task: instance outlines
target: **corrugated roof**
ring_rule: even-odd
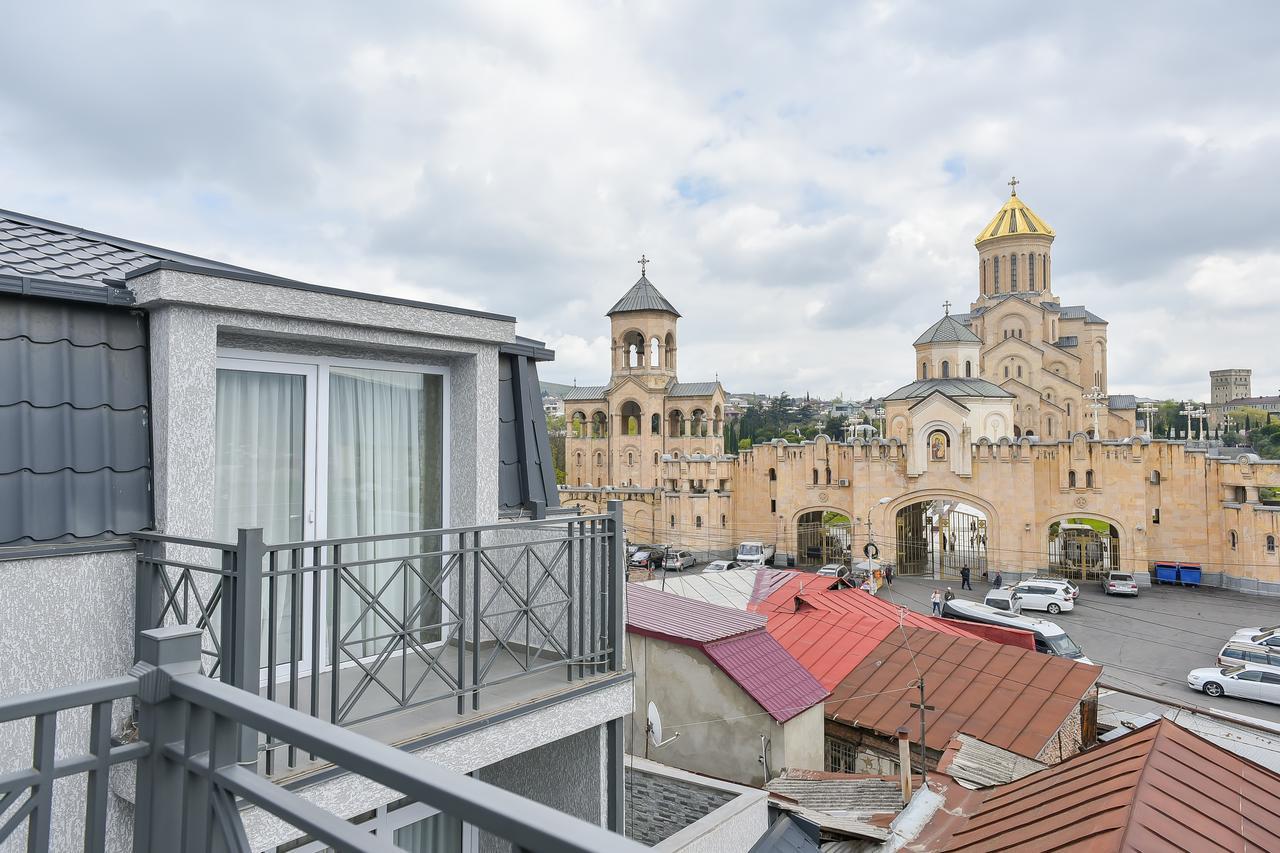
[[[803,664],[826,689],[832,690],[887,636],[898,628],[900,611],[896,606],[856,589],[829,589],[836,581],[801,572],[786,572],[793,577],[775,587],[767,597],[752,604],[752,610],[768,615],[768,630],[788,652]],[[908,610],[902,613],[903,624],[969,636],[965,629],[949,621],[932,619]]]
[[[964,734],[959,734],[948,746],[938,764],[938,771],[946,774],[970,787],[983,788],[1012,782],[1044,769],[1047,765],[995,746]]]
[[[671,303],[650,283],[646,276],[642,275],[640,279],[622,296],[606,314],[607,317],[617,313],[636,311],[659,311],[671,313],[678,317],[681,316]]]
[[[562,400],[566,402],[573,401],[597,401],[604,400],[609,386],[605,385],[599,386],[575,386],[563,395]]]
[[[1131,410],[1136,409],[1137,401],[1135,395],[1110,395],[1108,399],[1108,407],[1112,410]]]
[[[819,703],[830,694],[819,682],[765,630],[761,629],[703,645],[704,652],[765,710],[778,722],[784,722]]]
[[[1216,746],[1164,718],[1158,722],[1013,783],[991,790],[963,825],[952,833],[947,850],[954,851],[1165,851],[1251,851],[1280,850],[1280,776]]]
[[[981,378],[956,378],[917,380],[894,391],[885,397],[886,400],[893,400],[922,398],[936,391],[950,397],[1006,398],[1014,396],[997,385],[982,379]]]
[[[837,698],[827,703],[827,716],[891,737],[901,726],[914,724],[919,715],[909,704],[918,698],[910,689],[922,675],[927,688],[926,701],[937,709],[929,717],[926,745],[940,751],[960,732],[1026,757],[1035,758],[1054,736],[1098,680],[1102,668],[1003,644],[919,628],[891,632],[833,691]]]
[[[975,239],[976,245],[997,237],[1024,234],[1041,234],[1051,238],[1055,236],[1053,229],[1030,209],[1023,201],[1013,194]]]
[[[647,635],[695,645],[721,640],[764,627],[767,620],[761,615],[714,605],[629,582],[627,586],[627,629]]]
[[[870,821],[877,816],[881,816],[881,822],[903,809],[900,782],[895,778],[850,774],[823,773],[819,774],[788,770],[781,776],[768,782],[765,787],[770,792],[795,802],[799,807],[799,814],[818,823],[824,830],[871,839],[886,840],[891,834],[887,828]]]
[[[753,596],[757,582],[757,570],[742,569],[723,572],[670,576],[665,579],[643,580],[640,585],[716,605],[746,611]]]
[[[713,395],[720,385],[716,380],[711,382],[674,383],[667,392],[667,397],[704,397]]]
[[[959,342],[981,344],[981,339],[956,317],[950,315],[946,315],[931,326],[914,341],[915,346],[933,343],[952,343]]]

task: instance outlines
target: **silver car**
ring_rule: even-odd
[[[1102,578],[1101,583],[1102,589],[1106,595],[1130,595],[1136,597],[1139,593],[1138,586],[1132,574],[1120,572],[1111,572]]]
[[[684,550],[667,551],[663,566],[664,569],[682,571],[695,565],[696,561],[694,556],[690,551]]]
[[[1231,667],[1214,667],[1192,670],[1187,676],[1188,686],[1211,697],[1226,696],[1259,700],[1280,705],[1280,669],[1268,666],[1240,665]]]

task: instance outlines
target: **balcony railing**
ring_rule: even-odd
[[[141,658],[128,675],[38,694],[0,699],[0,724],[28,724],[33,734],[32,766],[0,775],[0,849],[9,849],[25,825],[27,850],[47,851],[56,830],[83,820],[85,851],[118,850],[129,827],[122,816],[110,821],[108,778],[113,766],[136,762],[136,803],[132,824],[133,849],[139,853],[178,851],[251,851],[240,808],[253,805],[336,850],[389,851],[400,849],[264,777],[240,762],[241,729],[255,730],[300,751],[308,751],[376,785],[382,785],[510,843],[517,852],[584,853],[595,851],[638,853],[646,848],[596,826],[308,715],[201,675],[201,629],[173,627],[141,632],[139,639]],[[85,707],[91,709],[86,753],[70,755],[58,748],[59,726]],[[114,743],[111,737],[112,703],[132,699],[138,703],[138,738],[128,743]],[[55,784],[84,774],[83,787],[62,783],[55,800]],[[83,805],[72,803],[83,789]],[[84,743],[74,736],[62,741]],[[60,843],[71,841],[59,832]]]
[[[624,565],[621,502],[610,502],[608,513],[386,535],[341,538],[265,545],[260,530],[240,530],[235,544],[138,533],[137,631],[173,625],[192,626],[201,630],[203,671],[225,683],[338,726],[354,726],[407,709],[452,701],[457,715],[479,712],[486,695],[506,704],[518,699],[511,690],[522,682],[571,682],[620,670]],[[262,753],[266,774],[300,766],[297,745],[247,733],[240,760]],[[404,740],[417,732],[399,731],[393,739]]]

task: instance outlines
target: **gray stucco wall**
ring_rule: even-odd
[[[600,776],[605,758],[602,748],[603,732],[597,727],[517,755],[479,770],[475,775],[481,780],[587,821],[603,825],[608,804],[602,799]],[[480,834],[480,850],[484,853],[504,853],[513,849],[509,842],[486,834]]]
[[[776,775],[783,766],[821,768],[822,744],[821,705],[781,725],[697,648],[628,633],[629,662],[635,674],[635,707],[627,731],[627,752],[690,771],[746,785],[763,786],[765,769],[759,760],[762,736],[770,739],[770,771]],[[679,732],[679,739],[657,750],[649,745],[645,732],[647,704],[654,701],[662,716],[665,739]]]
[[[134,552],[111,551],[36,559],[0,561],[0,695],[7,696],[45,690],[123,674],[133,662]],[[82,849],[85,778],[81,775],[56,782],[54,828],[50,849],[57,852]],[[31,766],[33,728],[30,721],[0,724],[0,774]],[[89,708],[65,711],[58,716],[57,752],[60,757],[84,752],[90,719]],[[121,731],[132,710],[128,702],[117,702],[113,710],[113,732]],[[123,804],[109,798],[113,828],[127,831],[127,822],[119,820]],[[0,847],[3,851],[25,849],[25,828]],[[132,843],[130,834],[113,831],[112,850],[124,850]]]

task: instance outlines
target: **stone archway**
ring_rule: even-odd
[[[1074,580],[1084,581],[1099,578],[1108,572],[1121,570],[1122,560],[1121,550],[1125,540],[1122,528],[1115,520],[1096,513],[1082,511],[1061,515],[1049,520],[1046,531],[1046,558],[1049,571]]]
[[[974,580],[999,563],[1000,543],[999,515],[989,502],[976,496],[955,490],[935,489],[901,495],[887,506],[883,516],[873,520],[882,525],[883,539],[889,547],[882,547],[882,558],[892,560],[898,574],[959,578],[961,568],[967,565]]]
[[[796,562],[801,565],[820,565],[837,562],[851,565],[853,543],[852,516],[843,508],[819,506],[800,510],[793,517],[792,528],[795,532],[795,548]]]

